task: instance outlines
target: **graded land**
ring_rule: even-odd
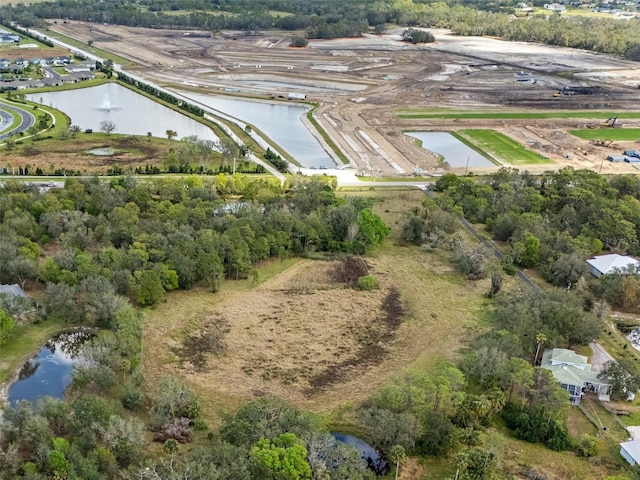
[[[55,24],[51,20],[50,29],[128,59],[138,65],[132,72],[170,89],[208,94],[232,94],[274,101],[290,92],[306,93],[308,100],[321,105],[313,114],[321,127],[357,171],[377,176],[409,176],[419,169],[426,175],[458,170],[438,162],[437,156],[420,148],[404,131],[454,131],[464,129],[494,130],[552,163],[538,165],[526,162],[526,168],[535,173],[569,166],[599,170],[605,156],[621,153],[619,149],[636,148],[635,138],[619,142],[606,148],[570,134],[569,130],[593,128],[605,139],[612,128],[600,127],[600,123],[615,115],[625,129],[638,126],[640,107],[640,69],[635,62],[579,50],[478,37],[455,37],[445,30],[432,30],[437,40],[433,44],[413,45],[400,42],[401,28],[391,28],[385,36],[367,35],[357,39],[311,40],[308,48],[298,49],[288,47],[290,32],[267,31],[250,36],[238,31],[210,32],[135,28],[77,22]],[[602,173],[636,173],[633,165],[604,162]],[[493,171],[501,165],[483,168],[474,168],[474,172]],[[326,140],[316,135],[329,151]],[[419,116],[428,109],[433,115]]]

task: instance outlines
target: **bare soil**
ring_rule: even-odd
[[[315,115],[318,121],[349,159],[353,167],[367,175],[412,175],[417,168],[427,173],[441,173],[450,169],[446,164],[439,164],[435,156],[417,146],[402,133],[407,130],[429,130],[448,131],[460,128],[495,128],[550,159],[551,164],[526,167],[531,171],[541,171],[569,166],[593,169],[604,173],[637,172],[632,165],[603,162],[605,156],[638,146],[618,143],[615,148],[595,147],[588,142],[562,133],[590,122],[568,119],[536,121],[520,120],[503,121],[434,119],[400,119],[394,112],[399,107],[450,108],[465,112],[507,107],[512,110],[640,110],[640,69],[636,63],[610,56],[571,49],[477,37],[454,37],[444,30],[435,31],[436,44],[411,46],[400,41],[400,28],[381,36],[370,35],[357,39],[315,40],[305,49],[288,48],[288,32],[268,31],[255,35],[226,31],[214,36],[206,32],[136,28],[75,22],[51,25],[52,29],[127,57],[141,65],[136,73],[174,89],[196,89],[199,93],[224,94],[225,89],[241,90],[265,99],[292,91],[306,93],[309,99],[322,105]],[[591,94],[553,96],[560,88],[573,86],[592,86]],[[526,71],[537,83],[516,81],[518,71]],[[637,120],[625,120],[621,113],[618,118],[627,126],[636,126]],[[496,170],[491,167],[478,172]]]

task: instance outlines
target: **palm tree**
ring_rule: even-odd
[[[542,333],[538,333],[540,334],[537,334],[535,338],[536,338],[537,347],[533,365],[534,366],[536,365],[540,349],[543,344],[546,343],[547,339],[546,335]]]
[[[399,466],[400,462],[406,458],[406,452],[404,448],[400,445],[396,445],[390,448],[389,455],[389,459],[396,464],[396,472],[395,479],[398,480],[399,470]]]

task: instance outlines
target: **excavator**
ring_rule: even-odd
[[[617,123],[617,117],[612,117],[608,119],[607,120],[600,123],[600,126],[607,127],[616,127],[621,125]]]
[[[592,143],[596,146],[608,147],[612,146],[613,141],[610,139],[594,139]]]

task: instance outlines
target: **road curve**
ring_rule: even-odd
[[[18,125],[6,132],[0,135],[0,140],[3,140],[7,138],[12,135],[18,134],[22,132],[26,132],[29,128],[35,124],[35,116],[30,112],[22,108],[2,102],[0,102],[0,110],[10,110],[16,113],[20,116],[20,121]],[[11,118],[11,122],[14,120]],[[3,117],[4,120],[4,114]]]

